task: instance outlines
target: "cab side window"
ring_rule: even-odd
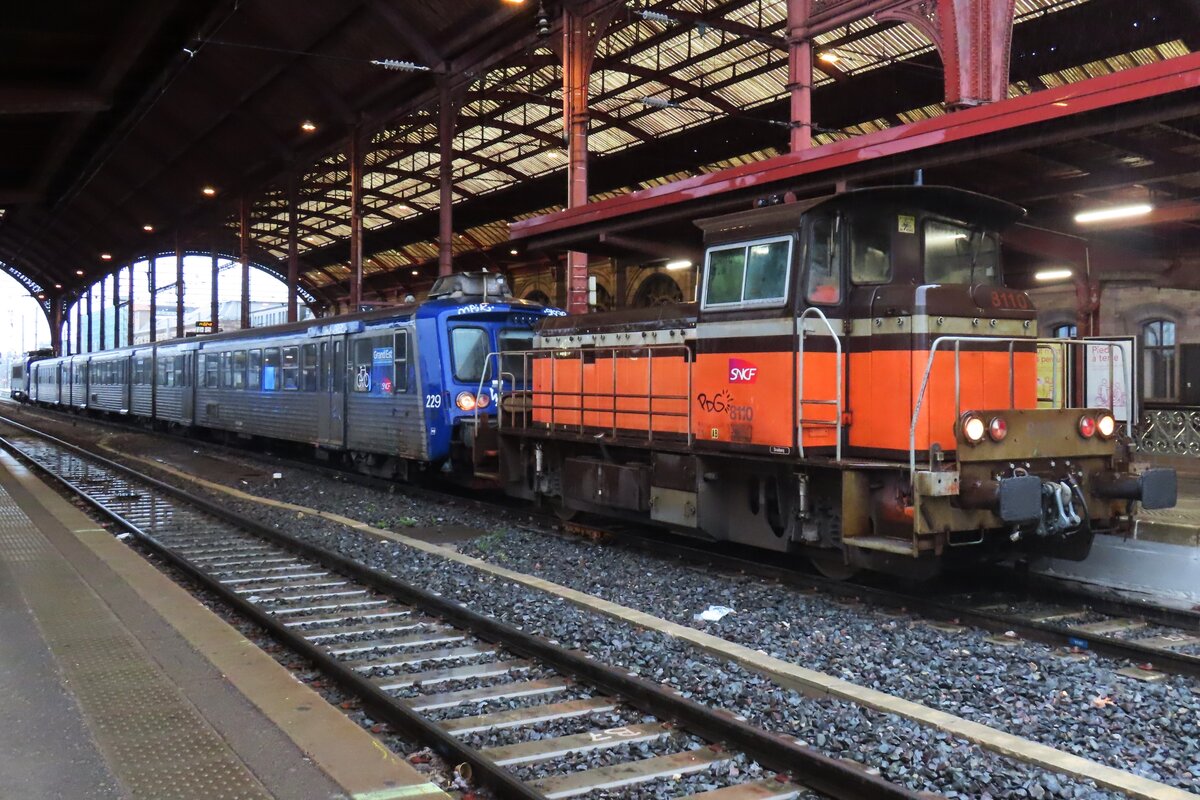
[[[859,285],[888,283],[892,279],[891,248],[891,233],[896,223],[895,216],[883,214],[872,214],[851,219],[849,228],[850,252],[850,275],[852,282]]]
[[[841,269],[839,249],[837,245],[838,226],[836,217],[820,216],[815,219],[810,226],[807,253],[808,260],[805,293],[806,300],[813,304],[838,304],[841,300]]]

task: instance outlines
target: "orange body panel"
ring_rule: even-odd
[[[836,407],[827,401],[836,399],[836,353],[809,350],[801,357],[793,352],[700,353],[691,364],[673,347],[650,357],[649,350],[598,351],[582,361],[575,350],[568,355],[533,359],[533,422],[630,434],[687,434],[688,428],[697,441],[766,447],[788,452],[796,445],[795,428],[799,419],[805,449],[836,445]],[[847,450],[908,452],[909,428],[929,354],[924,350],[881,350],[843,355],[846,392],[843,401]],[[917,423],[915,449],[925,451],[933,442],[950,452],[955,446],[954,353],[938,352]],[[959,354],[960,410],[1009,407],[1010,362],[1008,352],[963,351]],[[1012,358],[1014,409],[1036,408],[1036,353],[1019,351]],[[795,388],[802,365],[804,403],[797,404]]]

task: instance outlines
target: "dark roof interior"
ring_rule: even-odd
[[[435,270],[437,210],[436,82],[441,74],[460,81],[463,104],[455,145],[456,258],[462,267],[511,265],[536,256],[508,251],[507,223],[558,207],[564,196],[560,67],[552,50],[562,1],[546,2],[554,33],[538,38],[536,0],[515,5],[495,0],[352,0],[298,3],[287,0],[94,0],[10,8],[0,34],[0,261],[35,289],[78,288],[142,254],[184,248],[234,252],[239,197],[249,198],[255,260],[275,267],[286,255],[285,195],[293,182],[302,208],[300,252],[303,286],[325,302],[344,298],[348,255],[346,136],[356,126],[366,134],[365,296],[429,285]],[[786,93],[785,0],[651,0],[646,6],[672,18],[666,23],[645,19],[623,3],[601,41],[593,81],[591,190],[601,198],[782,152],[786,146]],[[1083,199],[1110,201],[1152,194],[1177,210],[1151,226],[1107,231],[1123,245],[1191,253],[1200,247],[1200,118],[1193,116],[1119,132],[1047,144],[963,169],[944,168],[936,178],[1025,204],[1037,225],[1058,226]],[[1200,47],[1200,5],[1165,0],[1016,0],[1010,94],[1024,94],[1190,53]],[[839,53],[837,64],[818,62],[813,98],[818,144],[941,114],[941,63],[929,42],[912,26],[866,19],[818,39],[820,48]],[[369,63],[381,59],[409,61],[431,70],[393,71]],[[646,97],[670,99],[672,107],[646,105]],[[301,131],[303,119],[316,122],[315,133]]]

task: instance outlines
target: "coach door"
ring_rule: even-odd
[[[319,372],[321,379],[319,387],[318,420],[318,441],[322,446],[339,447],[344,446],[345,436],[345,418],[346,344],[344,336],[322,337],[319,343]]]

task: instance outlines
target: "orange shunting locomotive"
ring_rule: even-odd
[[[1027,293],[1004,287],[999,232],[1024,214],[1020,208],[993,198],[945,187],[885,187],[772,206],[701,220],[706,248],[696,303],[545,319],[530,351],[498,354],[500,477],[511,494],[547,501],[564,514],[587,512],[653,523],[702,538],[807,554],[825,573],[844,575],[861,568],[926,577],[947,566],[1029,552],[1083,559],[1095,533],[1119,526],[1138,502],[1151,509],[1175,504],[1175,473],[1131,465],[1128,436],[1109,408],[1077,408],[1066,379],[1080,360],[1077,348],[1114,346],[1038,338],[1035,309]],[[1039,400],[1039,371],[1047,362],[1061,385]]]

